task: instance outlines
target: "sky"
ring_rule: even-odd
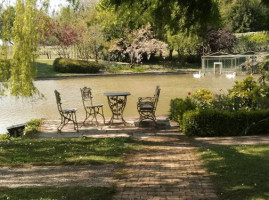
[[[63,6],[69,5],[68,4],[66,0],[50,0],[50,6],[49,11],[51,14],[53,10],[57,11]],[[16,0],[0,0],[1,3],[4,2],[4,5],[15,5]],[[40,2],[40,0],[37,0],[37,2]]]

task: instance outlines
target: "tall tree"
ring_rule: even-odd
[[[137,13],[141,16],[146,14],[150,17],[149,21],[156,32],[158,38],[163,39],[162,37],[168,28],[171,33],[177,33],[179,29],[189,28],[195,25],[199,25],[201,30],[207,27],[208,23],[217,18],[218,12],[216,1],[212,0],[157,0],[159,1],[153,0],[101,0],[101,3],[107,5],[111,7],[115,7],[117,11],[121,12],[121,16],[128,18],[132,17],[133,13]],[[127,8],[122,10],[121,7]]]

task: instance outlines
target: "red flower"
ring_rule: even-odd
[[[191,95],[191,92],[188,92],[188,95]]]

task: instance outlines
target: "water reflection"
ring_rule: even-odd
[[[168,114],[170,99],[178,97],[185,97],[188,92],[194,93],[197,89],[205,88],[209,89],[214,93],[219,93],[220,89],[224,91],[233,86],[235,80],[241,80],[246,76],[236,76],[235,79],[228,79],[224,76],[206,76],[199,79],[194,79],[192,74],[187,74],[181,75],[151,75],[107,77],[96,77],[78,78],[59,80],[54,80],[36,81],[35,83],[38,89],[45,95],[45,99],[40,99],[35,101],[19,99],[8,97],[2,97],[0,100],[0,133],[6,132],[6,127],[14,124],[23,123],[31,119],[36,118],[59,119],[58,111],[56,106],[56,102],[54,94],[54,90],[57,89],[61,94],[64,109],[65,108],[79,108],[77,115],[79,119],[83,119],[85,114],[83,108],[80,91],[80,88],[86,86],[92,88],[94,99],[93,98],[94,103],[104,104],[104,109],[105,117],[111,116],[106,97],[104,96],[104,92],[129,92],[132,94],[128,98],[126,108],[124,112],[124,116],[138,116],[136,105],[138,97],[148,96],[152,96],[154,93],[156,85],[160,85],[161,91],[159,102],[157,109],[157,115],[164,114]]]

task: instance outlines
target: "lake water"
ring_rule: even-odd
[[[85,112],[83,108],[80,91],[83,86],[91,87],[94,97],[93,102],[99,104],[104,104],[104,111],[105,117],[111,116],[106,97],[104,96],[104,92],[129,92],[132,94],[128,98],[126,107],[124,112],[124,116],[138,116],[136,105],[138,97],[153,96],[156,85],[160,85],[161,90],[160,97],[156,113],[158,115],[169,115],[169,104],[171,99],[178,97],[182,98],[187,96],[188,92],[194,93],[197,90],[204,88],[210,89],[214,93],[219,93],[225,91],[233,86],[235,80],[243,80],[246,76],[238,76],[234,79],[228,79],[224,76],[206,76],[199,79],[193,78],[192,74],[178,74],[174,75],[146,75],[124,76],[112,76],[106,77],[102,76],[98,77],[76,78],[57,80],[50,80],[36,81],[35,84],[38,89],[45,95],[45,99],[17,99],[13,97],[0,97],[0,133],[6,133],[6,127],[16,124],[24,123],[32,119],[40,118],[53,119],[60,119],[60,117],[56,105],[56,100],[54,94],[55,89],[61,93],[63,108],[78,108],[77,116],[79,120],[83,120],[85,116]]]

